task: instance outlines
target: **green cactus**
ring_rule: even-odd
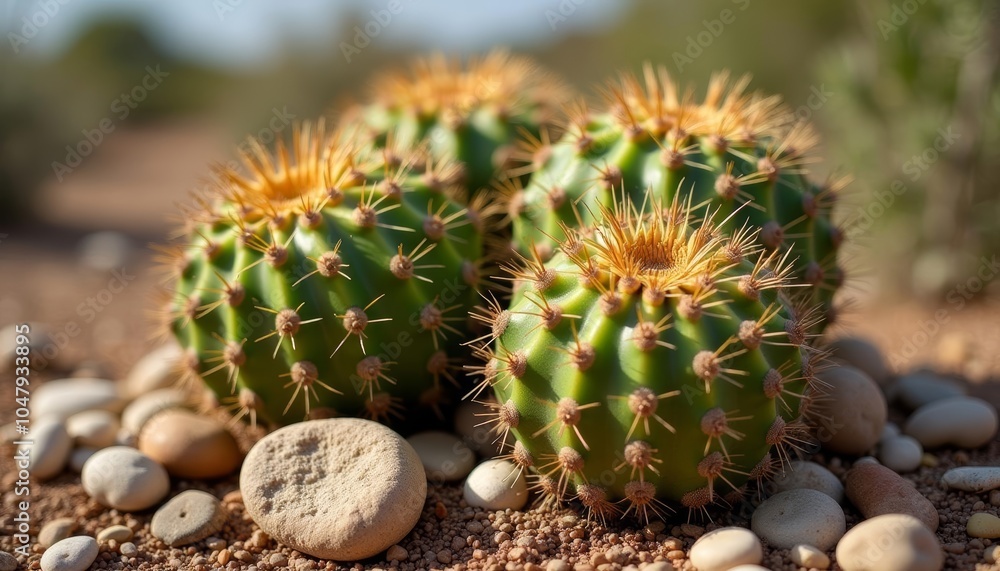
[[[580,226],[592,223],[599,205],[612,206],[615,193],[625,193],[638,203],[649,188],[654,196],[669,204],[674,195],[691,196],[695,205],[709,204],[723,216],[735,215],[736,229],[745,221],[760,230],[760,242],[768,249],[790,249],[795,279],[812,285],[811,302],[822,302],[827,321],[832,320],[832,296],[844,279],[836,255],[843,235],[830,219],[829,212],[843,181],[831,181],[819,187],[807,180],[808,149],[816,142],[811,130],[780,104],[779,98],[746,93],[747,77],[731,83],[724,72],[713,77],[704,101],[695,103],[689,90],[681,95],[666,70],[645,66],[643,80],[628,75],[607,90],[610,108],[604,113],[590,113],[584,105],[570,113],[569,128],[557,143],[537,149],[530,184],[510,197],[509,210],[514,222],[513,248],[525,255],[533,243],[543,258],[550,256],[562,222],[576,220]]]
[[[766,478],[808,440],[810,430],[803,414],[819,392],[813,372],[820,358],[808,343],[816,311],[791,306],[785,291],[792,269],[786,255],[756,246],[756,232],[744,228],[728,234],[708,216],[699,222],[676,197],[668,206],[647,196],[641,209],[626,199],[613,209],[599,207],[597,224],[585,234],[562,225],[566,238],[548,262],[535,253],[524,267],[514,271],[514,295],[508,310],[496,305],[478,315],[493,328],[480,352],[486,364],[476,369],[484,379],[472,393],[495,392],[493,424],[498,439],[510,446],[510,433],[517,439],[507,457],[527,471],[547,504],[575,497],[600,518],[623,512],[647,518],[665,508],[668,500],[698,511],[720,498],[733,503],[751,480]]]
[[[504,174],[518,154],[516,144],[522,135],[536,141],[545,138],[568,94],[562,84],[528,58],[496,50],[465,65],[441,55],[415,60],[409,73],[389,73],[378,76],[373,82],[371,95],[375,103],[355,106],[346,111],[344,121],[371,132],[377,142],[385,142],[387,133],[393,132],[398,144],[409,145],[427,142],[433,157],[455,159],[464,167],[467,186],[474,191],[491,186],[498,174]]]
[[[420,406],[436,410],[449,399],[447,385],[454,382],[457,352],[466,334],[467,312],[477,298],[482,251],[483,219],[462,204],[463,189],[456,184],[459,171],[453,164],[432,160],[416,151],[347,143],[338,133],[329,138],[322,124],[296,126],[290,147],[280,143],[273,154],[251,141],[251,152],[244,154],[246,172],[221,168],[215,195],[198,201],[186,214],[185,244],[164,249],[174,284],[168,303],[168,325],[188,353],[190,378],[203,380],[216,399],[240,416],[278,426],[310,417],[359,414],[384,421]]]

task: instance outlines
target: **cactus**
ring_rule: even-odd
[[[373,82],[371,95],[375,103],[355,106],[346,111],[345,123],[359,125],[373,134],[376,141],[384,141],[387,133],[393,132],[399,144],[408,145],[427,142],[433,157],[455,159],[464,167],[468,187],[474,191],[490,186],[498,174],[503,174],[517,154],[516,143],[521,135],[533,139],[545,138],[568,92],[559,82],[529,59],[496,50],[481,58],[471,60],[464,68],[461,63],[441,55],[415,60],[409,74],[397,72],[380,75]]]
[[[167,313],[168,326],[187,350],[190,378],[203,380],[219,402],[232,408],[235,415],[275,426],[328,415],[361,415],[387,422],[405,410],[437,410],[448,401],[470,307],[478,297],[483,219],[463,205],[457,167],[393,145],[385,149],[347,142],[338,134],[328,136],[322,122],[295,127],[290,146],[280,142],[272,154],[253,140],[244,158],[246,173],[225,167],[219,171],[214,195],[201,198],[186,214],[185,243],[163,249],[173,282]]]
[[[813,374],[821,356],[809,346],[816,309],[792,306],[785,291],[792,271],[787,255],[756,245],[757,232],[745,227],[729,233],[709,215],[698,221],[676,196],[668,205],[648,196],[639,208],[626,197],[612,209],[600,205],[595,226],[585,233],[562,225],[559,249],[547,262],[535,251],[522,268],[512,270],[515,290],[508,310],[496,304],[478,315],[493,326],[479,352],[485,363],[475,369],[483,380],[471,394],[495,393],[491,422],[499,441],[514,448],[506,455],[523,470],[531,470],[535,488],[542,492],[543,504],[575,498],[601,519],[619,513],[647,518],[668,509],[671,501],[697,511],[720,499],[732,504],[746,491],[749,482],[768,477],[807,441],[811,432],[804,413],[821,391]]]
[[[649,188],[665,204],[676,195],[691,196],[695,205],[709,204],[724,217],[739,211],[734,229],[746,221],[760,230],[760,241],[767,249],[790,249],[795,279],[812,285],[810,301],[822,304],[828,322],[833,318],[831,297],[844,278],[837,264],[837,251],[843,236],[829,216],[836,194],[845,182],[833,179],[820,187],[807,179],[806,165],[811,161],[808,151],[816,141],[810,129],[780,104],[779,98],[747,93],[748,77],[731,82],[725,73],[714,75],[704,101],[695,103],[689,91],[681,95],[666,70],[645,66],[643,80],[627,75],[607,91],[611,109],[603,113],[591,113],[582,104],[571,111],[568,130],[554,145],[536,145],[531,183],[510,197],[510,213],[514,221],[513,248],[526,256],[533,243],[543,258],[550,256],[562,222],[576,220],[581,226],[592,223],[599,205],[612,206],[614,193],[623,191],[638,202]]]

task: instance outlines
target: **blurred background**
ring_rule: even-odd
[[[204,187],[212,163],[234,160],[238,143],[253,135],[268,143],[296,121],[328,113],[332,103],[363,95],[369,75],[432,50],[465,56],[499,46],[534,56],[583,92],[621,70],[638,71],[644,60],[664,64],[681,83],[692,83],[701,93],[711,72],[724,68],[754,75],[753,87],[782,95],[798,115],[813,122],[824,138],[814,176],[839,174],[853,177],[836,214],[852,244],[844,256],[853,308],[846,321],[881,339],[906,364],[933,343],[950,360],[967,364],[969,343],[983,342],[984,335],[954,324],[982,315],[994,350],[978,357],[994,367],[1000,338],[996,292],[1000,290],[1000,212],[1000,8],[996,0],[859,0],[855,2],[780,2],[776,0],[613,0],[400,1],[401,9],[390,15],[387,0],[320,1],[208,0],[143,1],[131,0],[14,0],[0,10],[0,222],[0,325],[27,319],[49,323],[57,356],[133,359],[148,326],[142,312],[153,283],[148,243],[163,241],[172,227],[168,217],[192,190]],[[126,284],[125,293],[105,296],[115,278]]]

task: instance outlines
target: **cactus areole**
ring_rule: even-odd
[[[546,503],[577,499],[599,518],[626,513],[646,519],[669,508],[668,501],[698,511],[715,502],[735,503],[755,481],[766,478],[809,438],[804,413],[819,391],[813,372],[818,359],[808,340],[816,311],[790,306],[785,290],[792,268],[784,254],[756,245],[757,232],[714,224],[707,209],[698,216],[676,199],[665,205],[647,195],[639,205],[626,200],[596,211],[597,225],[583,232],[562,226],[556,253],[547,261],[535,252],[513,273],[514,295],[509,310],[494,305],[479,316],[494,326],[479,352],[485,362],[477,371],[483,379],[472,394],[495,393],[493,425],[498,439],[513,447],[507,457],[527,471]]]
[[[435,411],[450,398],[448,387],[454,384],[457,352],[464,337],[468,311],[477,298],[482,252],[482,219],[464,204],[456,166],[411,149],[367,146],[326,135],[322,124],[297,126],[290,145],[279,144],[273,154],[253,143],[243,171],[224,168],[219,173],[216,191],[187,210],[183,244],[164,249],[173,287],[168,304],[168,325],[188,353],[188,377],[203,380],[216,399],[240,417],[279,426],[316,416],[362,415],[386,422],[407,412]]]

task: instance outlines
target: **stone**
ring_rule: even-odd
[[[119,428],[119,420],[117,415],[105,410],[90,410],[75,414],[66,420],[66,430],[78,446],[94,448],[99,449],[114,445]]]
[[[138,550],[134,543],[128,542],[123,542],[119,547],[119,552],[124,556],[129,557],[133,557],[138,554]]]
[[[97,539],[99,543],[103,543],[112,540],[116,541],[121,544],[130,541],[133,536],[133,532],[131,528],[123,525],[113,525],[100,531],[97,535]]]
[[[691,548],[689,557],[692,564],[700,571],[726,571],[737,565],[744,564],[759,564],[763,558],[763,548],[758,538],[751,531],[741,527],[723,527],[707,533],[699,538]]]
[[[127,397],[134,399],[157,390],[171,388],[177,383],[180,377],[180,370],[177,365],[183,354],[183,350],[175,343],[171,342],[163,345],[149,352],[135,363],[124,380],[123,391]]]
[[[967,523],[967,532],[970,537],[994,539],[1000,538],[1000,518],[992,514],[984,512],[973,513]]]
[[[408,557],[408,553],[405,548],[398,545],[394,545],[389,547],[387,551],[386,557],[388,561],[405,561]]]
[[[122,414],[122,426],[124,430],[134,435],[138,435],[141,431],[142,426],[151,418],[161,411],[174,408],[183,408],[190,402],[187,394],[177,389],[159,389],[138,397],[125,408]]]
[[[901,435],[882,440],[879,445],[878,459],[885,466],[898,473],[910,472],[920,467],[923,455],[923,448],[917,440],[907,435]]]
[[[652,563],[642,568],[642,571],[675,571],[675,567],[670,562],[664,561]],[[573,568],[564,561],[556,559],[549,562],[549,564],[546,568],[546,571],[568,571]]]
[[[743,564],[731,568],[727,571],[770,571],[769,569],[760,565],[754,564]]]
[[[916,490],[912,484],[890,469],[875,462],[858,462],[847,472],[845,491],[848,498],[867,519],[886,514],[906,514],[912,516],[922,522],[932,531],[936,531],[939,523],[937,510],[931,502]]]
[[[461,436],[463,442],[472,450],[484,457],[490,458],[500,454],[500,442],[492,429],[493,425],[488,422],[491,413],[495,416],[489,407],[478,401],[465,401],[460,404],[455,413],[454,427],[457,434]]]
[[[939,571],[944,563],[944,554],[937,538],[920,520],[905,514],[886,514],[871,518],[852,527],[837,545],[836,558],[838,565],[845,571]]]
[[[417,453],[420,458],[429,481],[438,483],[459,481],[467,476],[475,465],[475,456],[469,448],[457,437],[449,433],[438,431],[429,431],[416,434],[406,439]]]
[[[949,469],[942,477],[942,482],[949,488],[976,493],[985,492],[1000,488],[1000,467],[986,466],[969,466]]]
[[[78,526],[75,520],[71,518],[58,518],[49,521],[44,524],[38,534],[38,544],[45,548],[49,548],[56,543],[71,536]]]
[[[169,493],[170,483],[168,474],[162,466],[139,451],[129,447],[115,446],[99,450],[87,461],[82,470],[81,479],[84,490],[95,500],[104,506],[128,512],[144,510],[158,503]]]
[[[72,450],[72,439],[69,435],[62,421],[56,418],[50,417],[33,422],[30,427],[29,439],[34,443],[24,446],[30,449],[30,468],[32,477],[42,480],[50,479],[61,474],[67,463]]]
[[[887,403],[881,390],[866,374],[856,368],[844,366],[834,366],[817,373],[817,377],[826,384],[824,398],[818,399],[811,414],[816,423],[821,427],[818,437],[824,448],[838,453],[858,455],[865,454],[878,443],[887,419]]]
[[[779,493],[762,502],[753,513],[751,520],[751,530],[771,546],[781,549],[788,549],[799,543],[812,545],[824,551],[833,548],[846,530],[846,520],[844,512],[836,501],[822,492],[810,489],[794,489]]]
[[[831,564],[830,558],[824,552],[813,546],[805,544],[799,544],[792,547],[790,551],[790,558],[792,562],[801,567],[816,569],[828,569]]]
[[[880,386],[885,386],[892,378],[891,372],[881,352],[874,344],[867,340],[855,337],[845,337],[833,341],[824,348],[831,351],[833,359],[847,364],[863,372],[872,380]]]
[[[991,404],[980,399],[969,397],[954,397],[932,402],[917,409],[908,419],[904,427],[904,433],[915,438],[926,448],[948,445],[971,449],[980,447],[990,442],[997,433],[998,423],[997,411]]]
[[[483,462],[470,473],[464,485],[463,496],[469,505],[490,510],[501,510],[508,509],[519,510],[523,508],[529,496],[524,474],[516,465],[507,460],[495,459]]]
[[[99,553],[99,545],[94,538],[87,536],[76,536],[61,540],[46,550],[40,560],[41,571],[83,571],[89,568],[96,559]]]
[[[169,409],[160,412],[147,421],[138,437],[138,449],[165,467],[169,474],[179,478],[198,479],[218,478],[229,474],[237,468],[242,458],[237,442],[223,424],[213,418],[199,415],[183,409]]]
[[[117,383],[108,380],[92,378],[70,378],[44,382],[33,392],[31,402],[31,415],[33,419],[50,418],[64,420],[77,413],[97,409],[119,412],[124,404]]]
[[[218,499],[209,493],[197,490],[188,490],[179,494],[167,502],[155,512],[150,524],[151,533],[169,546],[176,547],[187,545],[204,539],[220,530],[226,521],[226,513]]]
[[[0,571],[16,571],[19,565],[17,559],[12,555],[6,552],[0,551]]]
[[[820,464],[809,461],[796,460],[789,463],[787,467],[772,480],[771,484],[776,492],[781,492],[794,489],[811,489],[819,491],[829,496],[839,503],[843,501],[844,495],[844,488],[837,476]]]
[[[301,422],[277,430],[258,441],[248,453],[240,473],[240,487],[246,511],[263,531],[284,545],[315,557],[340,561],[355,561],[376,555],[402,540],[419,520],[426,499],[427,481],[421,460],[412,446],[396,433],[381,424],[356,418],[336,418]]]
[[[880,442],[882,442],[889,439],[901,435],[901,430],[898,425],[892,422],[887,422],[883,428],[882,433],[880,437]]]
[[[966,390],[957,382],[929,371],[918,371],[901,376],[898,380],[896,386],[896,399],[909,410],[914,410],[930,403],[952,397],[965,396]]]
[[[68,465],[72,471],[78,474],[82,472],[83,467],[88,459],[95,453],[97,452],[97,449],[83,447],[74,449],[69,456]]]
[[[132,240],[126,235],[120,232],[109,230],[103,230],[88,234],[81,239],[78,246],[78,260],[81,265],[96,272],[104,273],[123,269],[128,263],[131,258],[133,250]]]

